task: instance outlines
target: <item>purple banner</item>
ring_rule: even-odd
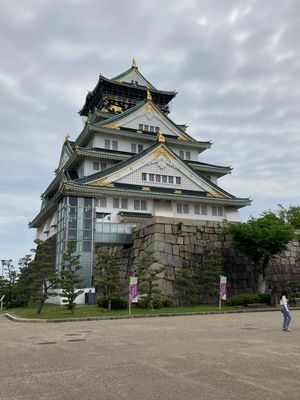
[[[138,286],[137,277],[130,277],[129,294],[129,299],[130,303],[137,303],[138,301]]]
[[[227,288],[227,277],[223,276],[220,276],[220,299],[222,300],[226,300]]]

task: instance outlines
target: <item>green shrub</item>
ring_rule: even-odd
[[[118,296],[113,296],[111,299],[111,309],[114,310],[119,310],[126,309],[128,306],[128,299],[124,297]],[[98,296],[97,299],[97,305],[100,307],[104,308],[108,308],[108,298],[105,296]]]
[[[136,303],[136,307],[139,308],[143,309],[147,309],[148,304],[147,297],[148,296],[142,296],[144,297],[140,297],[138,303]],[[158,297],[154,297],[152,301],[153,307],[154,309],[158,309],[162,306],[162,302],[161,301]]]
[[[240,295],[236,295],[232,296],[226,300],[226,304],[229,305],[233,306],[250,304],[257,303],[261,302],[258,294],[238,294]]]
[[[259,303],[263,303],[270,304],[271,302],[271,294],[265,293],[261,293],[259,294],[258,295],[259,299]]]
[[[170,297],[164,297],[161,299],[161,303],[162,307],[172,307],[173,305],[173,299]]]
[[[152,301],[152,302],[154,309],[158,309],[161,308],[162,304],[160,299],[158,297],[154,297]]]

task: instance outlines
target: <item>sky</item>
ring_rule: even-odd
[[[54,169],[57,168],[62,144],[67,134],[74,141],[84,127],[78,113],[83,105],[87,92],[95,87],[100,73],[110,79],[131,67],[131,59],[135,56],[140,72],[156,87],[163,90],[175,90],[179,93],[172,102],[171,118],[177,123],[187,123],[189,135],[199,140],[213,142],[212,147],[200,155],[199,161],[233,167],[233,173],[219,180],[219,186],[238,197],[251,197],[252,205],[241,210],[243,220],[258,216],[265,210],[276,210],[278,202],[286,206],[300,204],[299,166],[300,162],[300,84],[300,2],[296,0],[126,0],[9,0],[0,0],[0,48],[1,52],[0,73],[0,144],[1,148],[0,201],[0,259],[12,259],[16,262],[33,248],[35,231],[27,226],[40,210],[40,196],[54,177]]]

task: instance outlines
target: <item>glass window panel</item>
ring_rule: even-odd
[[[147,210],[147,201],[143,200],[141,202],[141,210],[145,210],[143,211]]]
[[[69,229],[68,232],[68,240],[76,240],[77,238],[77,230],[75,229]]]
[[[187,214],[189,213],[189,205],[187,204],[183,204],[183,212]]]
[[[69,197],[69,205],[72,206],[77,206],[78,204],[78,198],[76,197]]]
[[[113,140],[112,143],[112,149],[114,150],[118,150],[118,142],[115,140]]]
[[[184,151],[180,150],[179,152],[179,156],[182,158],[184,158]]]
[[[163,175],[162,177],[162,181],[163,183],[167,183],[167,176]]]
[[[92,209],[90,208],[85,208],[83,214],[83,218],[90,219],[92,218]]]
[[[182,211],[182,204],[178,203],[177,204],[177,213],[180,213],[181,215]]]
[[[84,198],[84,206],[87,207],[92,207],[92,199],[90,198]]]
[[[203,215],[207,215],[207,206],[201,206],[201,214]]]
[[[134,145],[132,142],[131,147],[131,152],[136,153],[137,152],[136,147],[137,147],[135,143]]]
[[[119,206],[119,198],[113,198],[113,208],[117,208],[118,210]]]
[[[154,174],[149,174],[149,181],[154,182]]]
[[[174,177],[172,176],[168,176],[168,179],[169,183],[173,184],[174,182]]]
[[[92,229],[92,220],[90,219],[84,219],[83,222],[83,228],[86,229]]]
[[[143,145],[139,144],[138,147],[138,151],[139,153],[143,151]]]
[[[128,199],[121,199],[122,210],[123,209],[128,209]]]
[[[201,214],[200,213],[200,206],[198,205],[194,205],[194,213],[197,215]]]
[[[98,171],[100,168],[99,162],[93,162],[93,170],[94,170]]]
[[[140,210],[140,201],[138,200],[134,200],[134,209],[136,210]]]
[[[213,216],[217,216],[217,207],[216,206],[212,206],[212,214]]]
[[[161,175],[156,175],[156,182],[161,182]]]
[[[149,127],[148,125],[144,125],[144,130],[147,131],[148,131]]]
[[[83,251],[86,252],[91,252],[92,246],[92,242],[90,241],[84,241],[83,244]]]
[[[180,184],[181,182],[181,177],[176,177],[176,184]]]
[[[105,198],[100,198],[99,201],[99,207],[106,207],[107,205],[107,199]]]
[[[101,171],[106,169],[107,168],[107,164],[105,163],[101,163],[100,166]]]
[[[92,231],[90,230],[83,230],[83,240],[91,240],[92,238]]]
[[[139,124],[139,130],[143,130],[143,124]]]
[[[110,149],[110,140],[105,139],[105,149]]]
[[[77,227],[77,219],[70,219],[68,223],[69,230],[70,229],[76,229]]]
[[[191,154],[188,150],[186,153],[186,160],[191,160]]]
[[[147,174],[146,173],[142,173],[142,179],[143,181],[147,181]]]

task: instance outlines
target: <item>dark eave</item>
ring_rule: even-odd
[[[105,76],[100,75],[97,83],[93,91],[88,93],[86,97],[85,103],[83,107],[78,113],[83,116],[87,116],[89,112],[97,108],[101,101],[102,97],[109,94],[118,93],[118,89],[125,92],[123,97],[135,99],[138,103],[147,97],[147,87],[139,85],[135,85],[128,83],[123,82],[119,82],[103,77]],[[166,106],[176,95],[176,91],[164,91],[151,88],[151,92],[153,99],[153,101],[162,106]]]
[[[211,173],[220,177],[230,173],[232,172],[232,168],[228,166],[222,166],[214,165],[196,161],[187,161],[187,162],[192,168],[198,172],[209,173]]]
[[[183,194],[181,190],[172,188],[173,192],[166,193],[165,191],[158,188],[153,188],[153,190],[144,190],[150,186],[139,186],[129,185],[121,187],[105,186],[95,186],[86,184],[82,184],[74,182],[68,182],[65,186],[66,194],[73,195],[80,195],[84,194],[92,197],[107,196],[119,196],[131,198],[135,197],[137,198],[150,199],[148,198],[156,199],[182,201],[196,201],[202,204],[211,204],[229,206],[234,206],[238,208],[250,205],[251,201],[249,198],[238,198],[234,197],[228,198],[215,197],[200,195],[198,194],[206,192],[188,191],[190,193]]]

